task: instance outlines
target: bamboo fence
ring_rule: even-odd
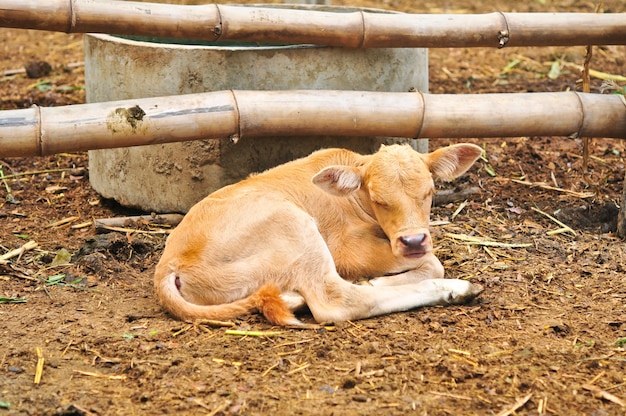
[[[497,12],[485,14],[420,14],[372,13],[363,11],[343,12],[292,9],[281,7],[250,7],[238,5],[180,5],[104,0],[0,0],[0,27],[34,29],[72,33],[102,33],[124,35],[157,36],[167,38],[204,40],[213,42],[228,41],[293,44],[312,44],[356,48],[400,47],[484,47],[525,46],[565,46],[599,44],[626,44],[626,13],[509,13]]]
[[[0,112],[0,157],[36,156],[67,152],[184,141],[211,138],[229,138],[235,141],[248,137],[329,135],[338,136],[373,136],[431,138],[549,136],[626,138],[626,99],[620,95],[605,95],[571,92],[521,94],[509,93],[495,94],[435,95],[412,92],[405,93],[307,90],[291,91],[227,91],[87,104],[59,107],[38,107]]]

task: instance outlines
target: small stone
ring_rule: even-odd
[[[352,400],[356,402],[364,403],[368,401],[368,398],[364,395],[356,395],[352,397]]]
[[[49,75],[52,69],[51,65],[44,61],[31,61],[25,65],[26,74],[30,78],[40,78]]]

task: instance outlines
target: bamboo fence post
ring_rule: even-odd
[[[503,137],[538,136],[596,137],[626,139],[626,99],[619,95],[604,95],[574,92],[520,94],[513,93],[489,94],[440,95],[409,92],[405,93],[309,90],[283,91],[226,91],[56,107],[33,107],[28,109],[0,111],[0,157],[36,156],[75,151],[144,145],[212,138],[229,138],[234,141],[244,138],[279,136],[333,135],[338,136],[376,136],[422,138]]]
[[[485,14],[394,14],[359,11],[342,13],[313,10],[304,10],[276,7],[250,7],[242,5],[177,5],[107,0],[0,0],[0,27],[4,27],[58,31],[69,33],[100,33],[218,41],[264,42],[288,44],[313,44],[357,48],[398,47],[489,47],[520,46],[567,46],[597,44],[626,44],[626,13],[509,13],[497,12]]]

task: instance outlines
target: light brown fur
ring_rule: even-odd
[[[430,208],[434,191],[433,176],[451,179],[465,172],[480,155],[480,147],[462,143],[423,156],[405,145],[384,146],[374,155],[361,155],[342,149],[321,150],[305,158],[288,163],[214,192],[194,206],[168,238],[165,250],[155,272],[155,291],[162,305],[178,319],[230,319],[248,312],[259,311],[276,325],[300,324],[292,312],[306,304],[318,322],[356,319],[428,305],[463,302],[479,293],[482,288],[464,281],[443,278],[443,267],[434,255],[428,229]],[[369,278],[371,285],[359,285],[352,282]]]

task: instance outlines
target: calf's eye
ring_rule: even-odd
[[[386,203],[382,201],[376,200],[372,200],[373,204],[381,208],[389,208],[389,204]]]

